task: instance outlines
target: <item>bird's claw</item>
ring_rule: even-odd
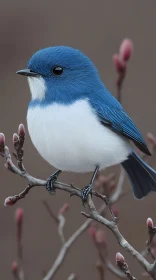
[[[86,204],[89,193],[92,197],[92,185],[90,184],[88,185],[81,190],[81,197],[83,206],[86,207]]]
[[[55,181],[56,183],[57,178],[55,176],[52,178],[48,178],[46,184],[46,188],[51,195],[55,194],[56,192],[54,185]]]
[[[48,178],[46,184],[46,188],[51,195],[55,194],[56,193],[56,189],[54,185],[54,183],[57,181],[59,174],[62,172],[59,170],[57,171]]]

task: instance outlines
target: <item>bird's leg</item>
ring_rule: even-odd
[[[46,184],[46,188],[50,194],[54,194],[56,192],[55,189],[54,184],[57,180],[59,175],[62,171],[60,170],[58,170],[48,178]]]
[[[96,167],[90,182],[89,185],[88,185],[81,190],[81,196],[83,204],[84,205],[87,200],[87,198],[89,194],[92,194],[92,190],[94,181],[99,170],[99,166],[96,166]]]

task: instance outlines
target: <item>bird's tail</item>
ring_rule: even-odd
[[[138,199],[140,199],[147,195],[150,191],[156,191],[156,171],[154,170],[147,164],[133,151],[131,155],[129,155],[128,159],[122,163],[122,165],[128,175],[129,178],[131,182],[133,188],[134,196]]]

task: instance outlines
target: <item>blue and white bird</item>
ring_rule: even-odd
[[[89,193],[91,193],[94,180],[97,172],[110,166],[120,163],[128,174],[136,198],[140,199],[145,196],[151,191],[156,191],[156,172],[141,159],[134,151],[130,143],[132,140],[140,150],[147,155],[151,155],[141,134],[131,119],[126,113],[120,103],[109,92],[101,80],[98,71],[90,59],[79,50],[65,46],[54,46],[37,51],[28,62],[27,69],[17,71],[17,73],[28,77],[28,81],[31,93],[31,101],[28,108],[27,119],[28,128],[31,139],[34,145],[43,158],[49,163],[59,170],[49,177],[47,181],[47,188],[50,193],[55,192],[54,183],[61,171],[84,172],[94,171],[93,176],[88,186],[82,189],[82,200],[85,202]]]

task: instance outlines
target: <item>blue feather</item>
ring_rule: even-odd
[[[93,108],[94,108],[99,119],[102,124],[109,127],[117,133],[118,133],[128,138],[133,141],[140,150],[149,155],[151,155],[143,138],[140,132],[131,119],[126,113],[121,105],[116,98],[111,95],[105,87],[104,88],[103,93],[97,93],[97,98],[92,98],[91,97],[90,102]]]
[[[154,170],[146,163],[133,151],[131,155],[130,154],[128,158],[126,161],[122,162],[122,165],[125,170],[126,171],[131,182],[134,194],[137,199],[140,199],[147,195],[150,191],[156,191],[156,171]]]

